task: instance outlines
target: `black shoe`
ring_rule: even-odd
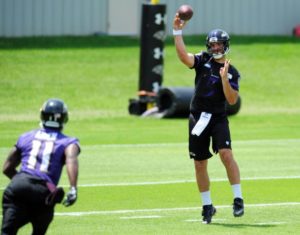
[[[202,222],[207,224],[211,223],[212,216],[215,215],[216,211],[216,208],[212,205],[205,205],[204,207],[203,205],[202,215],[203,217]]]
[[[243,199],[239,198],[235,198],[234,200],[233,207],[233,215],[236,217],[241,217],[244,213],[244,204]]]

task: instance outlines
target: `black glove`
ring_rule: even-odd
[[[56,189],[50,193],[46,198],[45,203],[46,205],[51,206],[55,205],[57,203],[61,203],[63,199],[65,194],[63,188],[59,187],[58,188],[54,188]]]
[[[72,205],[73,204],[74,204],[77,199],[77,191],[76,187],[71,187],[69,191],[66,196],[65,200],[63,201],[63,205],[67,207]]]

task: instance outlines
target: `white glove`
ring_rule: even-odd
[[[66,196],[65,200],[63,201],[63,205],[67,207],[72,205],[73,204],[74,204],[77,199],[77,191],[76,187],[72,186]]]

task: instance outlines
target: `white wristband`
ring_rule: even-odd
[[[173,29],[173,34],[174,36],[181,35],[182,35],[182,30],[177,30]]]

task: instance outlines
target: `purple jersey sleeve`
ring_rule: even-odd
[[[77,138],[69,137],[57,131],[46,129],[38,129],[23,134],[19,138],[16,144],[17,149],[21,152],[21,167],[20,171],[29,173],[30,174],[41,178],[56,185],[58,184],[61,175],[62,169],[65,163],[65,157],[64,153],[67,146],[71,144],[75,144],[79,146],[79,142]]]

